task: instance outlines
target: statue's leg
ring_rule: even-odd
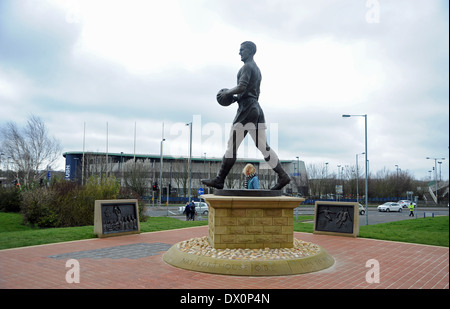
[[[201,182],[209,187],[213,187],[217,189],[223,189],[225,180],[226,177],[233,166],[237,158],[237,151],[244,138],[247,133],[247,131],[240,130],[238,126],[238,128],[233,127],[231,130],[229,140],[227,144],[227,149],[223,157],[222,161],[221,166],[216,177],[211,179],[202,179]]]
[[[251,136],[254,141],[256,146],[260,150],[263,155],[265,160],[272,169],[277,173],[278,177],[278,181],[276,185],[271,188],[271,190],[280,190],[286,185],[290,183],[290,178],[288,174],[284,171],[277,155],[273,149],[267,144],[266,130],[261,128],[257,130],[253,130],[249,131]]]

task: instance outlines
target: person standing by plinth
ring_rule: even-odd
[[[247,164],[244,168],[243,171],[244,176],[245,174],[244,188],[247,189],[259,189],[259,179],[257,175],[256,176],[256,171],[255,167],[251,164]]]

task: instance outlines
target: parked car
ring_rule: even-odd
[[[409,204],[410,206],[411,201],[409,200],[401,200],[396,203],[400,204],[402,207],[403,208],[408,208]],[[413,202],[414,207],[416,207],[416,203]]]
[[[380,213],[382,211],[386,212],[395,211],[401,212],[402,211],[402,207],[400,204],[392,202],[387,202],[383,204],[378,206],[377,209]]]
[[[361,205],[363,204],[358,203],[359,207],[359,213],[360,215],[364,215],[365,213],[365,206]]]
[[[209,207],[207,203],[205,202],[194,202],[195,206],[195,209],[197,214],[206,215],[209,213]],[[179,208],[179,212],[183,214],[185,214],[185,206],[180,206]]]

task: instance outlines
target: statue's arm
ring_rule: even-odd
[[[242,94],[240,93],[244,92],[247,87],[246,85],[241,84],[237,85],[237,86],[230,89],[228,89],[226,94],[229,95]]]

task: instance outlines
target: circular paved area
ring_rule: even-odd
[[[27,288],[35,289],[86,288],[90,289],[107,288],[144,289],[314,289],[449,289],[449,248],[405,243],[294,232],[294,238],[320,245],[336,260],[334,265],[322,271],[298,275],[267,277],[247,277],[211,274],[192,271],[174,267],[164,262],[162,256],[175,243],[194,237],[202,237],[208,235],[208,227],[197,227],[184,229],[61,243],[13,249],[0,250],[0,288],[5,289]],[[77,261],[79,266],[79,283],[69,283],[66,279],[74,269],[73,260]]]

